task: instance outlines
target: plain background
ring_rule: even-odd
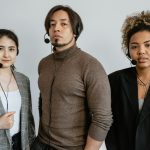
[[[38,112],[38,101],[39,91],[37,81],[38,83],[38,64],[41,59],[47,55],[51,53],[51,48],[50,44],[45,44],[43,39],[44,39],[45,30],[44,27],[44,21],[49,9],[58,4],[68,5],[78,12],[81,17],[83,21],[84,26],[84,30],[79,38],[77,42],[78,46],[98,59],[103,65],[107,73],[108,74],[116,70],[131,66],[128,60],[124,55],[121,49],[121,29],[123,22],[127,15],[144,10],[148,10],[150,7],[150,0],[0,0],[0,28],[5,28],[10,29],[15,32],[18,36],[20,44],[19,48],[20,52],[17,58],[16,66],[17,70],[25,74],[29,77],[31,83],[31,87],[34,119],[35,117],[36,130],[37,132],[39,119]],[[101,150],[105,150],[104,144]]]

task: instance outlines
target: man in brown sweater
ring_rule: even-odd
[[[76,42],[83,28],[82,22],[80,16],[74,11],[70,7],[59,5],[52,8],[48,13],[45,20],[45,26],[46,32],[50,38],[51,43],[53,46],[53,53],[42,59],[39,65],[39,78],[40,100],[39,106],[40,112],[40,122],[38,135],[33,145],[33,150],[98,150],[105,138],[112,122],[111,102],[110,93],[110,88],[107,76],[101,64],[95,58],[81,50],[76,46]],[[49,43],[49,39],[45,39],[45,42]]]

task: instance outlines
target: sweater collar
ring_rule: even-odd
[[[54,51],[53,55],[54,53],[54,58],[57,59],[63,59],[68,57],[72,55],[77,49],[77,47],[75,43],[74,45],[69,48],[64,50],[60,52],[59,52]]]

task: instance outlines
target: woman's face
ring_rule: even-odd
[[[6,36],[4,36],[0,38],[0,63],[4,64],[3,65],[3,68],[7,68],[11,66],[15,62],[17,53],[17,47],[14,41]]]
[[[137,64],[136,62],[136,66],[138,69],[142,69],[149,68],[150,70],[150,31],[146,31],[146,30],[144,31],[140,31],[132,35],[129,43],[129,50],[130,56],[132,60],[136,60]]]

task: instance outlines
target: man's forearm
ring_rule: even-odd
[[[99,150],[99,149],[101,146],[103,142],[104,141],[97,141],[89,136],[87,138],[86,144],[84,150]]]

